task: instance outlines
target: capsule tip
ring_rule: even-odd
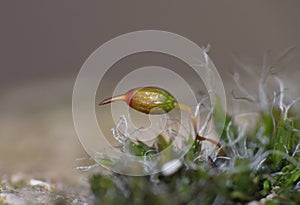
[[[99,103],[99,106],[107,104],[118,101],[126,101],[126,95],[121,95],[119,96],[111,97],[104,100]]]
[[[108,98],[102,101],[98,104],[99,106],[111,103],[112,101],[112,97]]]

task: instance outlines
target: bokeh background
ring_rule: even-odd
[[[286,67],[280,68],[292,95],[299,95],[300,57],[299,47],[300,43],[299,9],[300,1],[170,1],[98,1],[64,0],[43,1],[37,0],[18,1],[14,0],[1,0],[0,5],[0,139],[0,172],[16,173],[21,172],[58,179],[77,180],[82,175],[73,169],[77,164],[75,158],[87,156],[76,135],[72,119],[72,92],[76,77],[82,65],[90,54],[105,42],[119,35],[132,31],[153,29],[173,32],[186,37],[200,45],[206,46],[209,42],[212,48],[209,54],[223,78],[226,89],[229,95],[233,87],[232,80],[228,74],[234,70],[240,70],[234,58],[239,57],[247,60],[253,68],[262,64],[264,52],[269,49],[275,53],[279,53],[289,47],[296,46],[293,57]],[[251,82],[244,76],[243,82],[251,87]]]

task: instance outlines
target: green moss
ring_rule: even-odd
[[[100,173],[92,176],[90,180],[91,188],[96,198],[96,204],[164,204],[168,205],[187,204],[233,204],[244,204],[248,202],[264,199],[266,204],[300,204],[300,193],[299,189],[300,177],[300,152],[296,150],[300,142],[299,120],[290,118],[289,115],[295,116],[298,114],[292,113],[285,117],[284,111],[275,106],[269,112],[265,110],[260,112],[255,130],[248,132],[241,132],[242,128],[235,124],[229,115],[225,113],[218,99],[213,111],[213,117],[216,127],[221,134],[221,139],[224,153],[213,152],[211,157],[197,159],[204,154],[200,142],[196,141],[183,158],[184,165],[173,174],[169,176],[160,175],[139,177],[124,176],[112,173],[108,176],[104,176]],[[152,147],[141,142],[129,142],[129,152],[137,156],[145,156],[162,151],[170,146],[170,142],[160,135]],[[225,127],[219,123],[225,120]],[[273,198],[265,198],[272,193]]]

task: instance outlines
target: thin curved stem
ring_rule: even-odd
[[[212,139],[204,137],[198,134],[197,125],[197,121],[194,115],[193,116],[193,112],[192,110],[189,106],[182,104],[178,104],[178,108],[189,113],[190,116],[192,120],[194,131],[196,135],[196,140],[203,141],[207,141],[215,145],[219,148],[220,148],[223,153],[222,146],[219,142],[218,142]]]

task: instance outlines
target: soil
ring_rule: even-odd
[[[88,160],[77,161],[76,158],[88,157],[81,145],[76,135],[72,120],[71,101],[73,81],[63,79],[50,82],[31,83],[0,92],[1,99],[0,104],[0,136],[1,140],[0,147],[0,204],[87,204],[92,201],[92,196],[88,182],[88,177],[92,172],[85,173],[76,169],[77,166],[94,163]]]

